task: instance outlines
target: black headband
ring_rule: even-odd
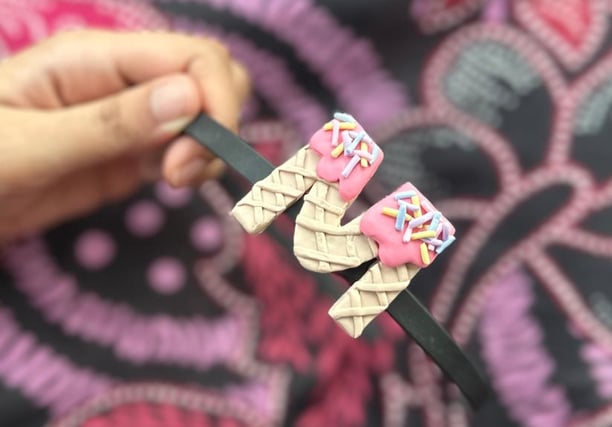
[[[483,377],[465,354],[412,293],[406,289],[398,295],[386,310],[402,328],[436,363],[451,381],[455,383],[464,394],[474,409],[478,409],[488,396],[490,389]],[[188,126],[185,133],[207,148],[253,184],[269,175],[275,167],[256,152],[251,146],[209,117],[201,114]],[[359,267],[336,273],[352,283],[357,281],[367,269],[367,264]],[[295,205],[284,212],[295,220],[299,208]]]

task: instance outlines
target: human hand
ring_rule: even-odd
[[[0,63],[0,243],[94,209],[105,203],[127,196],[142,183],[157,177],[157,170],[174,186],[192,185],[220,174],[224,164],[187,136],[176,136],[199,112],[204,111],[229,129],[236,130],[240,108],[249,93],[249,81],[245,70],[231,58],[226,49],[215,40],[168,33],[117,33],[98,31],[77,31],[60,34]]]

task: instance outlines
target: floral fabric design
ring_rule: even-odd
[[[13,426],[257,426],[594,427],[612,423],[612,294],[607,283],[612,271],[612,187],[608,136],[612,130],[612,60],[609,27],[612,2],[602,0],[383,0],[379,2],[164,0],[146,2],[102,0],[0,0],[0,55],[7,55],[62,29],[88,26],[123,29],[158,28],[215,36],[225,41],[252,73],[255,92],[244,113],[243,137],[277,164],[304,143],[335,109],[352,112],[385,151],[385,160],[362,199],[351,209],[359,212],[408,180],[420,188],[457,228],[457,242],[412,281],[411,287],[488,375],[496,394],[480,413],[472,414],[427,358],[387,316],[380,316],[359,341],[348,338],[327,316],[327,307],[346,287],[332,276],[315,278],[300,268],[289,253],[291,225],[281,220],[262,236],[244,236],[225,212],[245,192],[245,183],[233,176],[193,191],[175,191],[160,183],[93,215],[16,243],[2,253],[0,305],[0,425]]]

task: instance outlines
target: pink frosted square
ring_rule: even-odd
[[[411,183],[407,183],[371,207],[363,216],[360,223],[361,232],[376,241],[379,248],[379,258],[384,265],[394,267],[405,264],[412,264],[426,268],[429,264],[424,263],[421,256],[420,247],[422,240],[412,240],[408,242],[403,242],[403,237],[407,225],[400,231],[395,229],[396,219],[382,213],[384,207],[399,209],[399,203],[395,198],[395,194],[414,191],[421,201],[422,215],[437,211],[431,202],[427,199]],[[445,217],[440,216],[437,238],[442,240],[442,225],[447,225],[450,237],[455,235],[455,229]],[[435,250],[428,250],[431,265],[438,255]],[[432,222],[428,221],[425,228]]]
[[[316,172],[319,177],[329,182],[338,182],[340,195],[346,201],[350,201],[357,197],[372,177],[380,165],[383,159],[383,151],[378,146],[378,156],[374,162],[366,167],[363,167],[359,164],[355,167],[348,177],[343,177],[342,172],[352,158],[341,153],[339,157],[334,158],[331,153],[336,147],[332,142],[332,130],[319,129],[310,139],[309,146],[322,157],[317,166]],[[363,129],[358,123],[355,132],[363,131]],[[340,135],[338,142],[343,141]]]

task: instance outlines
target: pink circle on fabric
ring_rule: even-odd
[[[99,230],[88,230],[79,236],[75,244],[75,256],[79,263],[86,268],[94,270],[98,270],[103,268],[110,264],[116,253],[116,247],[113,238],[106,232]]]
[[[130,232],[139,237],[149,237],[157,233],[161,228],[165,219],[165,215],[161,207],[155,203],[150,201],[141,201],[132,205],[127,211],[125,219],[126,226]]]
[[[216,250],[220,248],[223,241],[223,230],[218,220],[214,217],[210,216],[211,217],[204,217],[196,221],[192,226],[190,235],[192,243],[195,247],[197,249],[201,251],[208,252]]]
[[[171,257],[162,257],[157,259],[149,266],[147,274],[149,283],[153,289],[162,294],[171,294],[177,292],[185,285],[186,277],[186,270],[182,263],[176,259]]]
[[[185,205],[191,200],[192,194],[192,189],[180,188],[182,189],[173,188],[165,182],[161,182],[156,185],[155,192],[158,199],[167,206],[174,208],[177,208]]]

